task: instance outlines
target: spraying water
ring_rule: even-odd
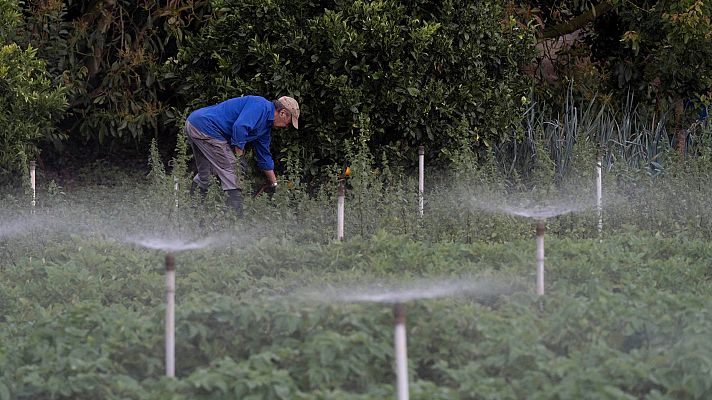
[[[498,211],[512,215],[538,219],[544,219],[562,215],[583,210],[587,208],[583,205],[577,206],[569,206],[557,205],[555,206],[536,206],[527,208],[506,206],[497,209]]]
[[[514,202],[508,202],[501,199],[480,198],[472,200],[471,203],[475,209],[535,219],[545,219],[586,210],[595,206],[589,202],[581,201],[577,202],[571,201],[556,200],[546,201],[539,203],[529,200]]]
[[[310,300],[326,302],[341,302],[358,303],[362,302],[383,303],[400,303],[417,300],[461,296],[489,296],[506,293],[511,293],[513,289],[512,285],[492,279],[464,279],[421,280],[404,285],[390,285],[376,284],[357,286],[332,287],[302,292],[300,296]]]
[[[39,221],[35,218],[16,218],[9,221],[4,221],[0,227],[0,238],[12,237],[27,234],[36,227],[40,226]]]
[[[204,249],[209,247],[213,247],[219,244],[221,242],[215,237],[211,237],[196,241],[193,241],[180,238],[134,238],[125,240],[128,242],[145,248],[154,249],[172,253],[191,250]]]

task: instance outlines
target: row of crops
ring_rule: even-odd
[[[594,210],[567,215],[547,220],[547,294],[541,298],[534,293],[534,230],[530,220],[483,211],[468,200],[488,196],[496,202],[497,190],[474,182],[472,192],[436,187],[430,190],[423,219],[417,217],[417,196],[408,190],[411,180],[378,192],[355,181],[347,194],[346,241],[335,242],[335,195],[326,190],[308,197],[295,190],[247,202],[248,219],[235,220],[214,188],[203,207],[182,191],[177,195],[161,186],[120,183],[72,192],[43,192],[36,211],[30,214],[23,199],[7,197],[2,214],[5,223],[0,246],[0,399],[381,399],[394,397],[393,316],[388,305],[337,302],[325,295],[320,300],[299,295],[304,292],[338,293],[339,288],[366,287],[387,288],[412,281],[431,282],[452,278],[467,282],[496,282],[506,290],[481,290],[461,296],[408,302],[407,310],[410,393],[413,399],[617,399],[708,398],[712,390],[712,343],[708,341],[712,252],[704,179],[693,187],[682,173],[671,179],[620,174],[609,182],[603,235],[598,237]],[[219,238],[216,247],[177,253],[176,379],[163,377],[164,286],[163,253],[133,245],[135,237]],[[666,184],[667,191],[649,190]]]

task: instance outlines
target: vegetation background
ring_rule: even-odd
[[[43,169],[74,179],[78,168],[95,162],[134,168],[145,168],[152,138],[165,157],[173,150],[186,114],[196,108],[245,94],[256,94],[271,98],[287,94],[299,99],[303,109],[301,129],[275,134],[273,147],[280,171],[285,171],[287,159],[300,161],[304,179],[313,180],[333,164],[343,164],[354,141],[366,140],[373,153],[403,165],[412,164],[418,144],[426,145],[430,164],[447,166],[456,152],[473,151],[483,160],[493,151],[512,158],[512,146],[503,143],[524,141],[528,109],[535,105],[538,114],[563,114],[567,96],[581,102],[595,99],[596,107],[607,107],[618,119],[634,108],[651,127],[662,120],[671,143],[683,154],[689,139],[689,128],[710,102],[712,62],[710,43],[712,5],[701,0],[665,0],[427,1],[228,0],[146,1],[109,0],[2,0],[1,20],[3,115],[0,165],[4,179],[19,183],[12,173],[24,167],[27,157],[38,158]]]
[[[358,284],[388,290],[411,281],[501,282],[504,289],[408,304],[409,379],[412,399],[712,399],[711,291],[712,271],[712,127],[705,118],[712,96],[712,4],[701,0],[544,0],[540,1],[390,0],[0,0],[0,368],[0,399],[380,399],[393,397],[392,313],[386,305],[337,303],[328,293]],[[273,135],[280,189],[273,197],[245,198],[246,218],[238,220],[225,205],[218,185],[211,186],[203,207],[188,193],[192,160],[180,128],[189,110],[243,94],[295,96],[302,106],[301,128]],[[164,278],[161,252],[137,247],[136,237],[189,240],[213,238],[218,247],[177,254],[177,380],[163,377]],[[522,202],[575,208],[577,212],[547,219],[546,297],[535,296],[533,221],[502,212]],[[346,195],[346,241],[335,241],[335,187],[344,163],[352,167]],[[427,157],[425,211],[419,218],[414,164],[418,145],[425,145]],[[603,231],[597,231],[594,166],[600,159],[604,182]],[[27,161],[38,160],[37,206],[29,210]],[[298,296],[300,289],[320,292],[318,302]],[[247,177],[259,186],[259,172]]]

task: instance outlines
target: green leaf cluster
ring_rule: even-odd
[[[28,160],[36,156],[38,152],[37,146],[39,142],[61,138],[56,128],[57,123],[66,106],[65,93],[63,87],[54,84],[46,69],[46,63],[37,57],[37,49],[30,46],[24,48],[13,41],[14,31],[19,22],[19,9],[14,1],[5,2],[0,7],[0,70],[0,168],[3,172],[26,171]]]
[[[241,95],[256,94],[272,99],[285,94],[295,97],[303,107],[300,128],[275,135],[273,147],[282,151],[303,154],[306,168],[342,161],[346,151],[346,141],[359,137],[365,119],[370,121],[370,149],[386,150],[389,158],[396,163],[415,151],[419,143],[434,149],[450,149],[464,146],[479,148],[497,142],[508,134],[522,106],[520,99],[528,87],[528,81],[520,72],[520,67],[531,59],[532,34],[514,22],[500,2],[492,1],[336,1],[316,2],[309,0],[287,1],[256,0],[244,1],[221,0],[214,3],[215,15],[199,33],[185,42],[174,61],[165,65],[180,92],[191,107],[196,108]]]

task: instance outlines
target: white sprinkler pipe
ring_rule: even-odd
[[[395,346],[397,389],[397,400],[409,400],[407,354],[406,332],[405,321],[405,309],[403,305],[399,303],[394,306],[395,326],[394,332]]]
[[[424,157],[424,146],[420,145],[418,150],[419,158],[419,216],[423,218],[424,208],[424,166],[425,162]]]
[[[536,249],[537,271],[537,295],[544,295],[545,291],[544,282],[544,259],[545,261],[544,245],[545,219],[541,219],[537,221],[536,234]]]
[[[32,195],[31,205],[34,211],[34,209],[36,205],[36,162],[34,161],[30,161],[29,163],[30,175],[30,183],[32,194]]]
[[[175,261],[173,255],[169,253],[165,257],[166,277],[166,306],[165,329],[165,364],[167,377],[175,377]]]
[[[344,218],[345,196],[345,184],[342,179],[339,183],[338,191],[337,206],[337,239],[341,242],[344,238]]]
[[[597,162],[596,171],[597,174],[596,183],[597,209],[598,223],[597,227],[599,236],[602,236],[603,222],[602,197],[602,156],[599,155]]]
[[[174,176],[173,178],[174,180],[174,190],[175,204],[175,208],[178,209],[179,207],[179,199],[178,201],[179,187],[178,178]]]

